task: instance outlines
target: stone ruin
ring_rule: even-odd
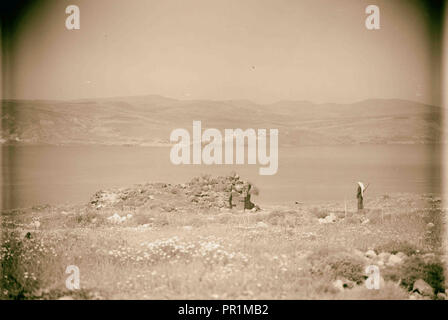
[[[258,208],[251,200],[251,195],[258,195],[258,189],[250,183],[241,179],[236,173],[228,176],[224,176],[212,177],[207,175],[193,178],[187,185],[188,193],[192,202],[196,202],[200,204],[212,203],[218,207],[234,208],[240,210]]]
[[[214,177],[207,175],[196,177],[184,184],[149,183],[124,189],[117,189],[101,190],[94,194],[90,200],[89,205],[97,209],[104,208],[125,208],[148,207],[151,209],[159,209],[170,212],[175,211],[199,208],[209,209],[232,208],[243,211],[246,210],[256,210],[260,208],[251,201],[251,195],[258,195],[258,189],[249,182],[242,180],[236,173],[231,175]]]

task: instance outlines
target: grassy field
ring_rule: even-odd
[[[244,212],[226,208],[206,208],[199,206],[177,211],[160,205],[125,207],[120,208],[85,205],[59,207],[45,206],[5,211],[1,214],[2,236],[1,240],[0,299],[7,299],[301,299],[444,299],[445,285],[443,265],[440,259],[443,224],[440,199],[430,195],[394,194],[365,200],[366,210],[357,214],[355,201],[347,202],[347,211],[343,202],[268,207]],[[80,290],[69,291],[66,287],[66,267],[74,264],[80,269]],[[365,267],[376,264],[380,270],[380,289],[367,289]],[[420,279],[430,285],[431,289],[412,293],[415,281]],[[151,200],[157,200],[158,195],[155,191]]]

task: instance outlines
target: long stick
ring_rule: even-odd
[[[364,190],[364,193],[370,185],[370,184],[369,182]]]
[[[344,198],[345,212],[345,219],[347,216],[347,208],[346,197]]]

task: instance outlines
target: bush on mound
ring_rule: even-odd
[[[389,270],[385,270],[384,278],[387,280],[400,281],[402,286],[409,291],[412,291],[415,282],[419,279],[421,279],[430,285],[434,291],[435,296],[440,292],[445,292],[444,285],[445,280],[443,263],[436,257],[432,259],[425,259],[424,256],[416,255],[410,257],[406,264],[394,269]]]
[[[332,280],[342,278],[353,282],[356,284],[362,284],[366,278],[364,267],[364,261],[359,257],[348,252],[326,249],[328,248],[324,248],[315,252],[308,258],[311,265],[311,273],[314,275],[319,277],[324,276],[330,276]]]

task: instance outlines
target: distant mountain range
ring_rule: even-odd
[[[209,100],[178,100],[152,95],[147,96],[105,98],[64,101],[30,100],[3,100],[1,114],[2,121],[1,144],[43,144],[62,145],[85,144],[114,145],[168,145],[171,131],[177,128],[185,128],[191,132],[193,120],[201,120],[203,128],[231,129],[264,128],[279,128],[279,143],[282,146],[351,144],[371,143],[375,144],[394,143],[421,144],[441,142],[442,126],[441,122],[442,108],[409,101],[393,99],[372,99],[350,104],[315,104],[304,101],[282,101],[271,104],[257,104],[250,101],[240,100],[217,101]]]

